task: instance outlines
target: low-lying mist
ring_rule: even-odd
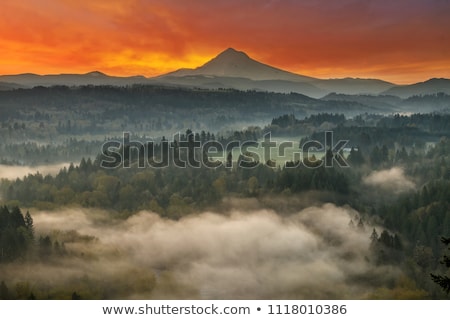
[[[363,181],[366,185],[379,188],[385,191],[396,193],[396,194],[404,192],[413,190],[415,189],[415,185],[413,181],[405,175],[403,168],[399,167],[391,167],[393,168],[373,172],[363,179]]]
[[[57,212],[31,211],[37,235],[50,235],[52,239],[64,244],[67,254],[37,263],[23,262],[0,266],[2,278],[9,282],[26,281],[35,291],[44,292],[54,287],[69,287],[86,297],[106,298],[221,299],[353,299],[366,298],[371,291],[399,274],[398,270],[385,271],[387,267],[376,267],[370,260],[370,235],[373,225],[364,231],[352,229],[348,222],[359,214],[350,208],[327,204],[309,207],[294,214],[282,215],[270,210],[240,210],[236,200],[233,207],[226,213],[205,212],[187,216],[177,221],[165,219],[152,212],[142,211],[125,220],[110,221],[108,212],[85,209],[64,209]]]
[[[0,180],[3,179],[14,180],[20,177],[20,179],[29,174],[34,174],[38,172],[45,176],[48,174],[52,175],[56,175],[59,171],[65,167],[68,168],[70,165],[70,163],[61,163],[59,164],[46,165],[32,166],[20,166],[4,165],[0,165]]]

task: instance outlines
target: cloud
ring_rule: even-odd
[[[112,4],[108,1],[41,0],[28,3],[8,2],[1,7],[5,17],[0,22],[0,42],[3,73],[17,73],[30,72],[43,73],[86,72],[99,69],[104,72],[117,75],[140,75],[153,76],[182,67],[195,67],[211,58],[225,48],[233,46],[266,63],[295,72],[318,77],[380,77],[388,80],[405,82],[422,81],[432,77],[449,77],[448,69],[441,67],[449,64],[449,45],[448,36],[450,7],[448,1],[411,0],[406,7],[401,2],[385,1],[264,1],[196,1],[192,4],[181,1],[127,0]]]
[[[373,172],[364,178],[363,179],[363,183],[369,186],[377,187],[382,189],[388,191],[395,193],[399,193],[407,191],[414,190],[415,186],[414,182],[409,179],[404,173],[403,168],[397,167],[392,168]]]
[[[136,283],[137,275],[155,279],[155,286],[141,292],[123,292],[113,298],[197,298],[220,299],[322,299],[364,298],[374,285],[384,281],[387,273],[369,263],[369,234],[350,230],[348,224],[358,213],[350,208],[326,204],[319,206],[312,206],[293,214],[281,215],[269,209],[242,210],[235,207],[224,213],[206,212],[187,216],[177,221],[165,219],[152,212],[142,211],[124,221],[112,219],[109,212],[84,209],[66,209],[55,212],[32,212],[37,234],[51,234],[53,238],[64,242],[70,255],[52,261],[48,267],[38,266],[30,277],[37,283],[47,279],[55,285],[72,283],[74,279],[88,277],[103,283],[109,279],[112,283],[131,282]],[[7,270],[8,279],[23,278],[19,273],[24,266]],[[360,280],[367,277],[371,279],[371,285]]]

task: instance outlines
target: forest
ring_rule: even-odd
[[[0,162],[0,299],[344,299],[448,299],[448,238],[450,234],[450,115],[444,110],[449,97],[442,94],[405,99],[380,97],[383,107],[371,108],[374,98],[365,96],[329,96],[321,100],[295,94],[278,94],[229,90],[194,90],[148,86],[133,86],[124,88],[87,86],[22,89],[0,92],[1,123]],[[276,143],[290,142],[300,158],[285,159],[278,154],[266,159],[260,146],[269,132]],[[324,142],[325,132],[332,132],[336,141],[342,139],[348,141],[344,148],[317,150],[310,155],[303,155],[301,147],[308,141]],[[112,154],[101,148],[107,141],[120,141],[115,151],[123,155],[109,168],[100,164]],[[232,142],[249,143],[248,151],[217,148],[210,153],[201,148],[211,142],[224,147]],[[411,105],[424,103],[429,106],[436,102],[438,110],[422,113],[400,112]],[[163,168],[138,165],[144,161],[151,163],[159,159],[165,147],[170,149],[168,165]],[[218,166],[180,167],[177,161],[189,163],[195,159]],[[136,145],[150,148],[151,152],[142,152]]]

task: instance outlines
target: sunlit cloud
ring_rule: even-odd
[[[293,72],[324,78],[351,77],[380,78],[400,83],[423,81],[432,77],[449,77],[450,54],[449,23],[450,4],[445,1],[414,0],[407,3],[387,1],[368,2],[364,1],[238,1],[214,2],[201,0],[188,2],[176,1],[130,0],[111,3],[110,1],[30,0],[25,3],[8,1],[2,4],[2,15],[0,21],[0,74],[32,72],[43,74],[54,73],[87,72],[97,70],[117,75],[136,75],[154,76],[183,67],[195,67],[207,61],[224,49],[231,47],[245,51],[258,60]]]

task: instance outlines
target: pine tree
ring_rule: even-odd
[[[353,220],[351,219],[348,225],[351,229],[354,229],[355,227]]]
[[[363,232],[365,231],[365,228],[362,218],[360,218],[358,223],[357,225],[358,231]]]
[[[363,155],[362,157],[362,152],[360,148],[359,147],[355,149],[356,148],[352,147],[347,159],[351,165],[355,165],[357,166],[362,165],[365,161]]]
[[[34,229],[33,220],[29,212],[28,210],[24,218],[25,222],[25,226],[32,237],[34,236]]]
[[[51,255],[52,251],[52,243],[50,238],[48,235],[44,237],[41,236],[39,239],[39,252],[41,256],[41,257],[45,258]]]
[[[375,228],[373,228],[373,231],[370,237],[371,243],[371,245],[375,245],[378,242],[379,238],[378,234]]]
[[[430,274],[432,280],[436,283],[448,294],[450,293],[450,279],[448,276],[444,275],[440,275]],[[450,268],[450,256],[444,255],[443,260],[442,258],[441,264],[445,265],[449,270]],[[441,237],[441,241],[444,245],[449,246],[450,244],[450,238]]]
[[[381,152],[378,146],[375,146],[372,151],[370,155],[370,161],[373,166],[377,166],[381,161]]]

